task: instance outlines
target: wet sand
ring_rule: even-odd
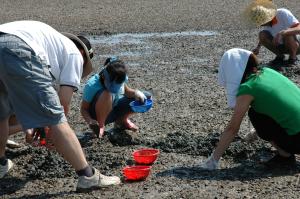
[[[263,158],[271,157],[274,153],[271,146],[260,140],[248,145],[240,139],[249,131],[248,120],[244,120],[238,136],[226,152],[221,161],[221,169],[215,172],[200,171],[197,165],[211,153],[213,148],[230,117],[231,112],[226,107],[226,101],[223,89],[218,86],[216,81],[217,69],[220,58],[225,51],[234,47],[244,48],[250,50],[256,45],[257,29],[245,29],[240,20],[240,10],[248,3],[245,1],[197,0],[178,1],[164,0],[142,1],[118,1],[114,0],[104,1],[48,1],[27,0],[29,1],[2,1],[1,6],[3,10],[0,14],[0,23],[23,19],[30,19],[43,21],[59,30],[85,34],[91,38],[96,54],[93,64],[99,69],[107,56],[118,55],[130,66],[129,83],[131,87],[151,91],[154,96],[154,108],[147,113],[134,115],[133,120],[140,128],[139,134],[127,131],[110,133],[103,139],[95,139],[79,114],[79,106],[82,90],[75,94],[69,119],[73,129],[79,134],[86,133],[80,140],[89,162],[105,174],[123,176],[121,171],[124,166],[134,164],[131,154],[134,150],[144,147],[158,148],[161,152],[159,158],[152,166],[151,174],[145,181],[133,183],[124,181],[121,185],[87,193],[75,193],[76,175],[72,168],[57,154],[44,148],[36,148],[24,145],[21,149],[8,149],[7,154],[16,164],[10,175],[0,181],[0,198],[7,198],[298,198],[299,188],[299,165],[294,169],[289,168],[269,170],[258,163]],[[276,1],[280,7],[288,7],[299,19],[300,13],[299,1]],[[284,70],[283,73],[300,85],[300,71],[298,67]],[[259,57],[264,63],[273,58],[272,54],[263,49]],[[24,138],[21,133],[12,138],[22,143]],[[202,35],[203,31],[212,31],[214,34]]]

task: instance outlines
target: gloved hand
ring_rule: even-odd
[[[219,160],[216,160],[213,156],[213,152],[210,157],[207,157],[209,158],[205,161],[199,164],[201,165],[199,167],[206,170],[215,170],[219,168]]]
[[[135,100],[139,101],[143,103],[144,103],[147,98],[144,93],[138,90],[135,90],[134,96],[135,94]]]

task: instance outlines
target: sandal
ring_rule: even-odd
[[[281,55],[277,55],[274,59],[269,62],[270,65],[276,65],[283,64],[284,63],[284,59],[285,57]]]
[[[296,58],[289,58],[286,62],[285,64],[289,67],[292,67],[297,65],[298,59]]]
[[[279,155],[280,154],[276,154],[274,157],[269,160],[265,162],[262,163],[267,167],[272,168],[284,166],[295,166],[296,164],[295,154],[294,156],[293,154],[288,157],[284,157]]]

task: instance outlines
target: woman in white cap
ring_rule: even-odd
[[[221,86],[225,87],[226,91],[228,104],[234,111],[230,121],[221,136],[216,148],[208,159],[200,165],[202,168],[210,170],[218,169],[219,164],[219,160],[238,132],[242,121],[247,111],[251,122],[256,130],[258,136],[263,139],[270,142],[276,148],[278,152],[274,157],[265,163],[267,166],[286,165],[290,165],[295,163],[295,158],[294,154],[300,153],[300,89],[286,77],[272,69],[266,67],[262,68],[258,67],[259,63],[257,57],[250,51],[237,48],[226,51],[221,60],[219,68],[218,80]]]
[[[268,0],[255,0],[246,8],[245,12],[245,16],[248,22],[249,23],[258,27],[263,27],[263,29],[259,34],[259,41],[257,47],[252,51],[257,55],[259,53],[261,46],[264,46],[276,55],[275,59],[270,62],[270,64],[275,65],[282,64],[286,63],[288,67],[296,64],[297,59],[296,55],[300,53],[299,49],[299,45],[300,37],[297,33],[292,33],[286,34],[285,30],[299,26],[299,21],[288,9],[282,8],[277,9],[276,5],[272,1]],[[289,59],[285,61],[284,58],[285,58],[284,54],[289,54]]]

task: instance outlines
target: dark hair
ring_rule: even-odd
[[[112,81],[114,81],[118,83],[123,83],[125,80],[127,75],[128,69],[124,62],[118,59],[107,58],[104,64],[108,73],[109,73],[110,79]],[[101,75],[101,71],[100,74],[98,75]]]
[[[92,47],[90,41],[88,39],[81,35],[76,36],[84,43],[88,50],[89,51],[93,48]],[[84,49],[80,43],[74,39],[71,38],[71,39],[74,43],[78,49],[83,50],[84,50]],[[91,53],[89,53],[90,60],[91,59],[92,59],[94,55],[92,51]]]
[[[251,53],[248,59],[248,60],[244,73],[242,78],[241,83],[244,83],[249,75],[253,74],[254,72],[253,68],[254,70],[254,68],[258,68],[259,62],[257,57],[252,53]]]

